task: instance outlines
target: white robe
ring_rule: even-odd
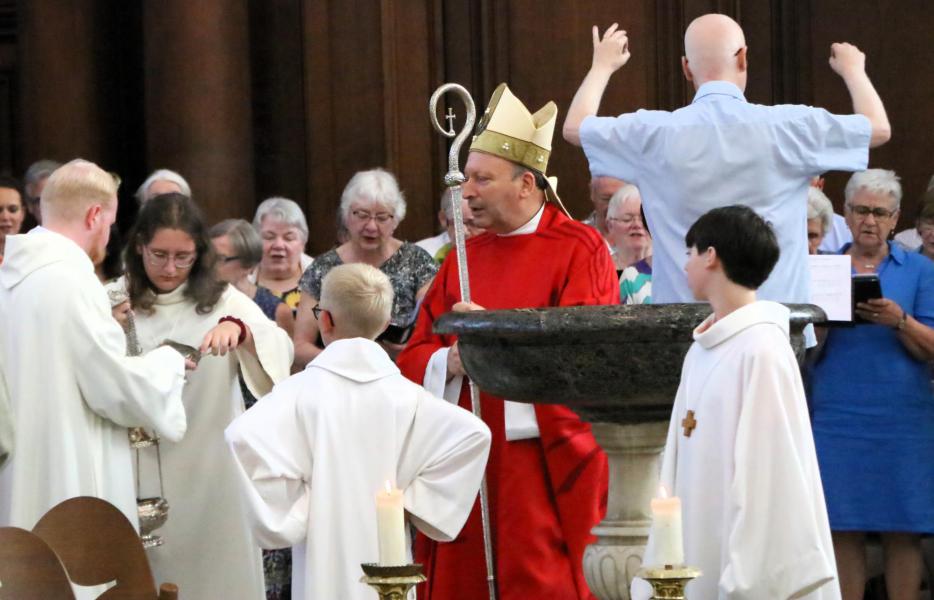
[[[489,450],[490,432],[486,425],[466,411],[433,396],[404,377],[380,346],[360,338],[334,341],[302,371],[276,386],[273,392],[232,423],[225,435],[238,462],[242,495],[248,499],[254,533],[265,548],[293,546],[293,599],[373,600],[376,592],[360,582],[362,563],[378,562],[375,495],[388,479],[404,492],[404,506],[411,521],[425,534],[439,541],[451,541],[460,531],[476,498]]]
[[[164,538],[164,545],[147,551],[157,581],[178,583],[181,597],[196,599],[260,599],[265,597],[261,551],[250,533],[243,504],[236,486],[236,469],[224,442],[223,431],[233,419],[245,410],[238,378],[238,365],[249,388],[257,398],[271,390],[273,384],[288,377],[294,349],[288,335],[266,316],[252,300],[229,285],[212,311],[202,316],[196,312],[194,302],[184,297],[185,284],[170,293],[158,295],[153,314],[136,311],[136,326],[140,344],[144,351],[162,344],[167,339],[198,348],[207,332],[218,324],[219,318],[228,315],[241,319],[251,330],[259,359],[248,352],[237,350],[223,357],[204,355],[195,371],[189,374],[182,397],[188,414],[188,433],[181,441],[161,443],[165,495],[170,507],[168,522],[156,532]],[[152,449],[143,449],[140,472],[143,497],[159,495],[157,467]],[[110,285],[124,286],[122,279]]]
[[[0,361],[0,469],[8,459],[13,449],[14,440],[13,423],[13,416],[9,398],[5,375],[3,369],[2,361]]]
[[[138,526],[136,498],[127,428],[138,425],[153,429],[166,439],[180,440],[186,429],[186,415],[181,399],[185,360],[175,351],[166,347],[139,357],[125,357],[125,334],[113,318],[106,293],[87,254],[70,239],[38,227],[27,235],[9,236],[0,276],[0,364],[6,377],[17,445],[11,459],[0,471],[0,524],[31,529],[44,513],[65,499],[88,494],[108,501],[121,510],[134,525]]]
[[[701,569],[704,575],[689,584],[686,597],[702,599],[784,600],[802,592],[808,600],[840,599],[828,519],[801,378],[788,336],[789,312],[782,304],[760,301],[740,308],[716,323],[712,315],[693,332],[695,341],[686,357],[670,423],[661,476],[662,483],[683,501],[684,563]],[[633,599],[648,599],[648,583],[637,579],[633,585]],[[681,424],[689,409],[695,412],[696,427],[687,438]],[[651,533],[643,565],[655,565],[653,537]]]

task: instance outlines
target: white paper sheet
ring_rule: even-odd
[[[848,322],[852,320],[852,308],[851,257],[847,255],[809,255],[811,303],[822,308],[830,321],[844,321]]]

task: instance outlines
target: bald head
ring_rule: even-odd
[[[746,83],[746,44],[742,29],[733,19],[721,14],[706,14],[692,21],[685,33],[685,55],[682,59],[682,64],[685,75],[697,88],[707,81],[716,80],[730,81],[744,90]]]

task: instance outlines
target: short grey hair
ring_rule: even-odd
[[[253,226],[257,231],[261,231],[263,220],[267,217],[280,221],[299,230],[304,242],[308,242],[309,232],[306,218],[303,211],[295,201],[282,197],[269,197],[258,206],[253,219]]]
[[[214,239],[219,237],[228,236],[231,246],[241,265],[246,268],[251,268],[259,264],[262,259],[263,247],[263,241],[256,229],[250,223],[243,219],[226,219],[211,227],[208,231],[209,238]]]
[[[148,189],[155,181],[168,181],[176,184],[180,189],[180,193],[190,198],[192,197],[190,185],[179,173],[168,169],[158,169],[148,176],[135,193],[135,197],[141,204],[152,198],[148,194]]]
[[[24,184],[28,185],[37,183],[42,180],[47,178],[56,170],[63,165],[60,162],[48,159],[41,159],[31,164],[27,169],[24,175]]]
[[[635,185],[627,183],[618,189],[611,197],[608,204],[607,214],[614,213],[621,208],[626,201],[632,199],[638,199],[641,203],[641,195],[638,189]]]
[[[392,210],[397,225],[404,219],[406,212],[406,202],[395,177],[387,171],[381,168],[357,172],[350,180],[342,192],[340,206],[340,211],[343,221],[346,223],[349,216],[351,203],[356,200],[360,200],[373,203],[384,204]]]
[[[893,199],[895,204],[894,209],[899,210],[902,196],[902,189],[899,178],[894,171],[883,169],[869,169],[864,171],[860,171],[853,174],[846,185],[845,192],[846,205],[850,207],[852,199],[859,191],[864,190],[873,194],[888,195]]]
[[[821,219],[823,233],[826,234],[831,229],[833,221],[833,207],[831,202],[827,196],[818,188],[809,185],[807,203],[807,220]]]

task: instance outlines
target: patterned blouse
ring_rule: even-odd
[[[620,292],[621,304],[652,304],[651,292],[652,268],[645,259],[643,259],[624,269],[620,278]]]
[[[438,266],[430,254],[423,249],[408,242],[403,242],[402,246],[378,268],[388,276],[394,291],[394,298],[391,316],[391,324],[405,327],[415,320],[417,303],[416,298],[417,291],[430,282],[437,272]],[[325,275],[334,267],[344,264],[336,249],[332,249],[314,260],[312,264],[304,273],[299,283],[299,289],[313,297],[320,299],[321,283]]]

